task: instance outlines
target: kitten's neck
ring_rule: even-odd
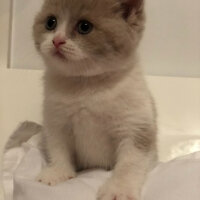
[[[135,77],[141,77],[142,73],[140,67],[137,65],[134,66],[131,62],[129,67],[116,71],[105,72],[105,73],[93,76],[78,76],[72,77],[66,76],[60,73],[56,73],[50,70],[47,70],[44,77],[46,89],[51,88],[57,91],[61,90],[61,92],[76,93],[80,93],[88,91],[89,92],[95,92],[107,90],[111,89],[115,87],[119,84],[125,79],[129,76],[131,76],[135,74]]]

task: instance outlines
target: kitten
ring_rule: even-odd
[[[97,200],[139,200],[142,185],[148,172],[156,162],[156,114],[153,101],[145,82],[142,71],[138,63],[137,48],[143,33],[145,19],[144,14],[144,2],[140,0],[45,0],[41,11],[36,18],[34,26],[34,37],[36,46],[47,66],[44,78],[45,84],[44,115],[44,143],[48,157],[49,164],[38,177],[38,181],[50,185],[54,185],[67,180],[76,176],[76,171],[81,169],[98,168],[113,169],[113,175],[100,189],[97,195]]]

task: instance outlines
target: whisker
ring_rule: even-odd
[[[66,50],[73,51],[74,53],[75,49],[73,48],[68,47],[64,47],[62,48]]]
[[[77,57],[77,55],[71,52],[66,52],[66,54],[76,57]]]

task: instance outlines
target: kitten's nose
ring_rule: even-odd
[[[53,41],[52,41],[55,47],[58,48],[62,45],[66,43],[66,42],[65,38],[58,36],[54,38]]]

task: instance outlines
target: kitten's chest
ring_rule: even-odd
[[[114,145],[109,134],[106,129],[104,122],[104,118],[105,116],[101,113],[95,112],[95,110],[88,106],[89,107],[82,107],[77,113],[73,115],[72,121],[74,138],[76,155],[77,161],[80,167],[86,168],[89,167],[99,167],[112,168],[114,161]]]

